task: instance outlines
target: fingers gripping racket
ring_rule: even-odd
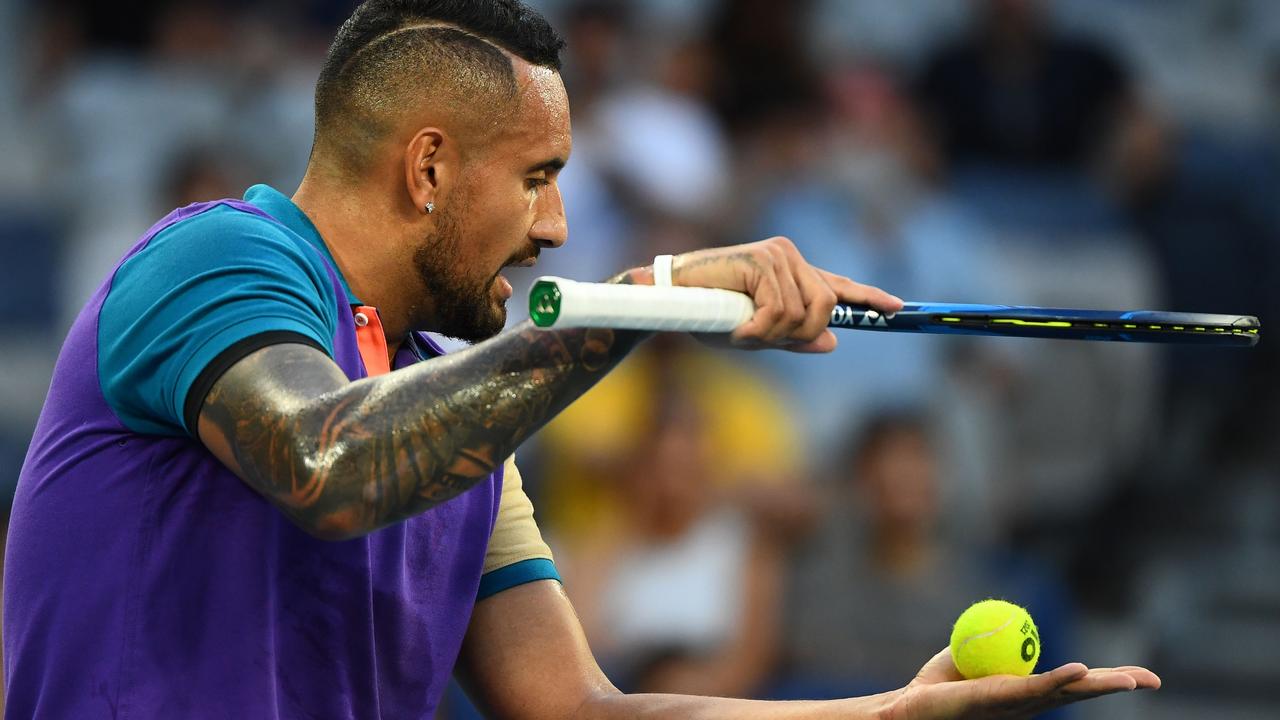
[[[1256,346],[1261,336],[1260,321],[1254,316],[1148,311],[1105,311],[993,305],[925,303],[911,303],[895,314],[883,314],[867,307],[837,304],[832,311],[829,327],[875,331],[982,335],[1131,342],[1197,344],[1248,347]],[[539,328],[600,327],[657,331],[730,332],[754,314],[754,301],[742,293],[709,288],[663,287],[579,282],[550,276],[539,278],[530,291],[530,316]]]

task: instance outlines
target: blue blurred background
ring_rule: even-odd
[[[596,651],[616,682],[629,689],[782,697],[836,696],[899,687],[947,640],[951,620],[973,600],[998,595],[1027,605],[1039,622],[1049,662],[1146,663],[1165,679],[1160,693],[1095,701],[1074,717],[1247,720],[1280,716],[1280,391],[1274,340],[1251,351],[845,333],[832,357],[719,353],[680,337],[656,338],[519,453],[527,484]],[[813,262],[916,300],[1225,312],[1280,318],[1280,10],[1273,0],[652,0],[538,0],[569,42],[564,73],[572,101],[575,153],[562,178],[572,237],[533,271],[596,280],[664,253],[787,234]],[[354,2],[0,0],[0,348],[0,475],[10,496],[66,328],[94,287],[148,225],[176,205],[239,194],[255,181],[296,188],[311,144],[313,86],[326,45]],[[443,715],[468,716],[460,694]]]

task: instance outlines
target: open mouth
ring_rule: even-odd
[[[513,293],[513,288],[509,280],[501,274],[501,270],[495,274],[494,282],[497,287],[499,295],[505,300],[510,298]],[[523,267],[521,268],[533,267],[537,261],[537,254],[526,257],[521,260],[505,264],[502,268],[515,267]]]

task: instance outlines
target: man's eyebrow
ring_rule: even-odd
[[[566,164],[566,160],[560,157],[556,157],[539,163],[530,168],[527,172],[529,174],[546,171],[551,172],[558,171],[564,168]]]

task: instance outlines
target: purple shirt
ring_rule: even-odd
[[[358,539],[335,543],[318,540],[301,531],[188,435],[143,433],[128,428],[104,397],[98,350],[100,313],[113,281],[109,277],[77,318],[58,358],[52,384],[17,485],[5,565],[4,628],[7,718],[430,718],[448,681],[477,597],[485,554],[501,498],[501,469],[467,492],[419,516]],[[332,357],[352,381],[365,376],[350,307],[337,307]],[[178,210],[153,227],[125,257],[136,254],[164,229],[219,205],[211,202]],[[347,298],[339,272],[323,259],[339,305]],[[420,360],[405,344],[391,364],[399,368]],[[269,219],[266,213],[249,203],[222,201],[221,205]]]

